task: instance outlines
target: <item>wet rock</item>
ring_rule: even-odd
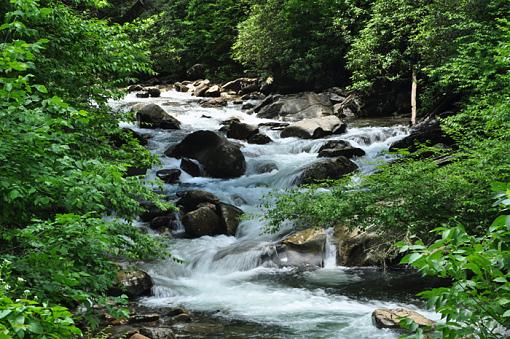
[[[183,335],[189,335],[190,338],[195,338],[220,337],[224,337],[224,326],[220,324],[202,323],[198,323],[192,322],[187,324],[186,324],[179,328],[179,332],[182,332]]]
[[[200,190],[190,190],[188,191],[180,192],[177,194],[180,199],[176,203],[177,205],[182,207],[185,212],[193,210],[197,208],[199,204],[206,203],[210,203],[215,205],[220,203],[220,199],[212,193],[206,191]]]
[[[193,89],[192,95],[198,97],[205,97],[206,92],[208,91],[210,87],[209,84],[204,82],[204,83],[199,84],[198,86]]]
[[[293,121],[298,121],[304,119],[316,118],[334,114],[333,113],[333,107],[331,102],[327,95],[310,92],[304,92],[306,93],[301,93],[282,96],[280,95],[272,95],[263,100],[258,106],[254,108],[254,112],[261,118],[268,118],[273,119],[278,118]]]
[[[310,139],[321,138],[333,134],[343,133],[346,129],[346,124],[341,121],[338,117],[332,115],[318,118],[306,119],[300,121],[292,124],[285,128],[281,133],[281,138],[296,137],[304,139]]]
[[[244,174],[246,169],[246,161],[238,145],[229,141],[224,137],[212,131],[198,131],[189,135],[180,143],[168,149],[164,154],[171,157],[180,158],[185,157],[195,159],[202,165],[209,176],[216,178],[231,178],[238,177]]]
[[[266,123],[261,123],[260,122],[259,127],[270,127],[271,130],[282,130],[286,127],[290,125],[289,123],[281,122],[268,122]]]
[[[208,97],[220,97],[221,93],[220,88],[218,85],[214,85],[207,89],[203,95],[203,96]]]
[[[159,105],[155,104],[149,104],[142,107],[136,114],[137,119],[140,127],[147,128],[177,129],[180,129],[180,122],[165,111]]]
[[[191,315],[187,313],[182,313],[177,315],[173,317],[172,318],[172,322],[177,322],[177,323],[181,322],[188,323],[192,321]]]
[[[430,118],[421,122],[412,128],[410,134],[402,139],[395,142],[390,146],[390,151],[406,148],[412,152],[417,150],[416,143],[426,143],[430,145],[438,144],[451,145],[454,143],[452,139],[444,133],[438,120],[434,118]]]
[[[262,93],[258,92],[252,92],[254,93],[249,93],[242,96],[241,98],[243,101],[254,100],[261,100],[265,99],[266,96]]]
[[[268,173],[269,173],[275,170],[278,170],[278,166],[274,163],[263,163],[255,166],[255,171],[257,174]]]
[[[189,79],[193,81],[196,80],[205,78],[206,66],[203,64],[195,64],[187,70],[187,74]]]
[[[145,222],[151,221],[153,219],[159,216],[162,216],[169,213],[165,211],[156,206],[153,202],[147,201],[141,201],[140,204],[143,209],[144,207],[144,212],[140,215],[140,219]]]
[[[175,82],[177,83],[174,83],[174,89],[178,92],[188,92],[189,90],[189,88],[185,85],[179,82]]]
[[[161,95],[161,90],[159,88],[155,87],[150,87],[152,88],[148,88],[147,91],[150,97],[160,97]]]
[[[219,97],[213,99],[201,101],[199,103],[202,107],[207,108],[216,108],[220,107],[227,106],[228,102],[229,101],[225,98],[223,97]]]
[[[128,338],[131,339],[153,339],[151,338],[150,338],[139,333],[136,333],[132,335]]]
[[[357,170],[358,166],[348,159],[344,157],[339,157],[335,159],[322,160],[314,163],[305,168],[300,176],[295,180],[294,184],[298,185],[305,184],[312,184],[322,180],[331,179],[338,179],[344,176]]]
[[[235,236],[236,234],[237,228],[241,220],[241,216],[245,213],[243,211],[235,206],[229,204],[223,203],[216,205],[221,219],[222,225],[223,230],[226,235]]]
[[[193,177],[199,177],[204,175],[203,171],[200,164],[199,165],[198,161],[186,158],[182,158],[180,168],[187,173]]]
[[[174,333],[172,329],[167,327],[144,327],[139,330],[140,334],[144,335],[152,339],[172,339],[176,338]]]
[[[143,92],[139,93],[136,93],[136,97],[139,98],[149,98],[150,96],[151,95],[147,92]]]
[[[259,130],[257,126],[250,125],[243,123],[238,122],[234,120],[228,125],[226,133],[227,137],[230,138],[241,140],[246,140],[248,139],[255,134],[258,133]]]
[[[337,100],[333,107],[333,111],[336,116],[343,117],[352,118],[361,115],[364,105],[362,99],[357,95],[353,93],[349,93],[343,101]],[[340,100],[340,95],[339,97],[335,97]]]
[[[181,174],[181,170],[177,169],[164,169],[156,172],[156,176],[164,182],[166,183],[173,184],[178,182]]]
[[[269,137],[266,135],[262,133],[257,133],[248,138],[248,143],[253,144],[267,144],[273,142],[273,140]]]
[[[366,154],[365,151],[360,148],[353,147],[349,142],[341,140],[336,141],[332,141],[328,142],[319,149],[318,157],[336,157],[343,156],[349,158],[363,156]]]
[[[340,265],[350,267],[359,267],[379,265],[384,256],[388,255],[381,250],[381,241],[376,234],[358,229],[350,230],[342,227],[335,228],[334,238],[336,239],[338,252],[337,261]]]
[[[128,87],[128,92],[132,92],[143,91],[144,89],[144,87],[138,84],[136,85],[132,85]]]
[[[247,110],[251,109],[255,107],[255,104],[251,102],[246,102],[245,104],[244,102],[241,108],[243,110]]]
[[[278,249],[279,266],[313,266],[322,267],[323,265],[324,254],[326,243],[326,235],[324,229],[314,228],[310,228],[295,233],[282,241]]]
[[[243,89],[247,88],[251,88],[255,85],[257,90],[258,86],[258,79],[256,78],[239,78],[232,81],[225,83],[222,87],[222,91],[226,92],[227,91],[233,91],[237,93],[240,93]]]
[[[129,323],[131,324],[135,323],[154,322],[159,321],[160,317],[160,315],[156,313],[152,313],[150,314],[134,314],[129,317]]]
[[[182,221],[186,232],[189,236],[194,237],[211,236],[221,234],[221,223],[220,219],[217,214],[214,205],[209,206],[204,206],[190,212],[189,212],[183,216]]]
[[[117,295],[126,294],[130,298],[136,298],[142,296],[149,296],[151,293],[151,289],[153,285],[152,279],[146,272],[139,270],[134,270],[124,271],[125,270],[117,272],[117,284],[110,291],[109,295]]]
[[[433,327],[435,324],[435,322],[425,317],[417,312],[410,310],[401,308],[391,309],[380,308],[375,310],[372,314],[372,320],[374,325],[378,328],[401,329],[405,329],[399,323],[404,319],[409,319],[413,321],[421,327]]]
[[[162,231],[168,230],[173,228],[173,226],[176,221],[176,217],[175,213],[171,213],[173,214],[169,214],[153,218],[150,223],[150,228],[155,230]]]

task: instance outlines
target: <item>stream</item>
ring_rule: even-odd
[[[175,230],[175,237],[170,242],[170,250],[174,256],[183,260],[182,264],[171,259],[148,264],[143,267],[154,280],[153,296],[142,299],[141,303],[148,307],[180,306],[201,314],[207,321],[221,325],[222,335],[214,334],[203,337],[253,338],[398,338],[399,332],[378,329],[370,322],[373,309],[384,307],[404,307],[416,310],[428,317],[435,318],[433,314],[422,309],[419,300],[413,295],[420,290],[419,278],[407,272],[385,272],[376,268],[349,268],[336,266],[337,250],[328,235],[323,268],[313,270],[291,267],[280,267],[262,259],[275,248],[275,243],[287,229],[278,234],[263,233],[264,226],[262,200],[268,193],[289,187],[304,167],[316,161],[319,148],[325,143],[325,139],[279,138],[280,132],[263,126],[261,130],[275,142],[264,145],[257,145],[235,140],[243,145],[242,151],[247,161],[247,172],[242,177],[226,180],[191,176],[182,172],[179,185],[165,185],[165,194],[169,196],[186,189],[200,189],[213,193],[223,201],[241,208],[249,217],[240,223],[235,237],[222,235],[213,237],[206,236],[196,239],[179,238],[184,228]],[[235,117],[246,123],[255,125],[275,120],[260,119],[241,110],[238,104],[220,108],[202,108],[191,94],[167,91],[159,98],[139,99],[133,93],[111,105],[118,108],[141,102],[157,103],[182,123],[181,131],[143,129],[131,124],[122,125],[151,136],[148,146],[150,151],[161,156],[161,164],[148,172],[147,179],[154,179],[157,169],[178,168],[181,161],[161,155],[171,145],[179,142],[190,132],[198,130],[220,130],[222,121]],[[405,136],[409,132],[406,126],[366,122],[350,122],[346,133],[325,138],[347,140],[355,147],[361,147],[367,155],[353,161],[360,167],[359,175],[370,173],[380,163],[391,159],[385,152],[391,143]],[[273,163],[279,168],[269,173],[257,174],[257,167]]]

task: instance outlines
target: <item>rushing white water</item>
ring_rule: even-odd
[[[244,220],[238,228],[236,237],[220,236],[195,239],[177,239],[172,242],[171,253],[185,262],[177,263],[172,259],[145,267],[155,280],[154,296],[142,301],[147,305],[181,305],[195,311],[215,312],[214,317],[239,320],[282,328],[281,334],[274,338],[397,338],[397,333],[377,329],[371,325],[370,313],[377,307],[414,306],[362,296],[358,297],[344,295],[339,287],[357,284],[364,280],[353,270],[336,267],[336,251],[329,231],[323,270],[303,271],[291,268],[279,268],[266,258],[275,254],[275,242],[280,235],[262,233],[264,222],[260,217],[264,212],[260,205],[263,197],[274,190],[288,188],[303,168],[317,160],[318,149],[324,144],[325,139],[307,140],[279,137],[279,131],[261,128],[275,142],[265,145],[244,144],[242,149],[247,161],[247,173],[240,178],[225,180],[206,178],[194,178],[183,172],[180,185],[166,185],[165,193],[171,195],[177,191],[189,188],[198,188],[214,193],[223,201],[236,205],[254,217]],[[222,121],[235,117],[249,124],[272,122],[243,112],[235,105],[222,108],[201,108],[195,99],[187,94],[170,91],[155,99],[140,99],[131,94],[122,101],[111,103],[115,107],[127,106],[135,102],[156,102],[182,123],[182,131],[169,131],[140,129],[130,124],[129,127],[151,135],[148,147],[153,153],[160,154],[172,144],[178,142],[192,130],[219,130]],[[385,152],[391,143],[406,135],[408,129],[401,126],[349,128],[345,134],[330,137],[326,140],[342,139],[365,150],[367,155],[353,160],[360,166],[361,175],[368,173],[389,156]],[[154,178],[156,171],[161,168],[178,168],[181,161],[161,156],[161,166],[150,171],[148,179]],[[257,174],[256,168],[273,163],[278,169],[269,173]]]

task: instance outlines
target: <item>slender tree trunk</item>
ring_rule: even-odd
[[[412,79],[411,100],[411,124],[414,125],[416,124],[417,102],[416,103],[417,90],[417,80],[416,71],[413,67],[412,75]]]

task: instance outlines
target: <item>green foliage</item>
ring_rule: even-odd
[[[140,41],[149,41],[150,49],[156,70],[165,75],[170,75],[177,78],[185,78],[187,70],[195,64],[200,63],[206,65],[208,76],[216,78],[230,78],[241,71],[238,63],[234,62],[230,56],[230,50],[237,33],[237,24],[245,18],[248,12],[252,1],[246,0],[222,0],[218,1],[178,0],[179,1],[163,2],[156,6],[159,12],[148,21],[152,24],[144,30],[139,30],[137,36]]]
[[[293,0],[291,1],[269,0],[253,7],[252,11],[248,19],[239,25],[239,34],[233,47],[233,55],[236,60],[260,73],[267,72],[275,76],[278,82],[296,82],[315,85],[322,87],[337,83],[346,83],[348,76],[345,70],[344,57],[352,37],[359,28],[367,1],[316,0],[312,1]]]
[[[444,322],[437,325],[433,334],[427,333],[427,337],[448,338],[470,337],[483,338],[505,338],[510,328],[510,217],[507,213],[510,205],[510,184],[498,188],[504,190],[499,194],[498,205],[505,210],[481,236],[473,235],[462,226],[437,228],[433,231],[441,238],[428,247],[419,242],[412,245],[401,245],[401,252],[412,252],[402,259],[402,263],[411,265],[427,275],[451,279],[453,283],[448,287],[438,288],[420,293],[420,295],[428,300],[429,306],[442,315]]]
[[[104,295],[115,281],[116,260],[135,260],[152,258],[164,253],[162,243],[142,233],[128,222],[141,213],[140,200],[149,200],[164,208],[170,208],[138,177],[126,177],[126,169],[131,166],[148,166],[157,160],[132,137],[117,126],[127,117],[109,112],[106,100],[122,93],[115,87],[131,81],[132,74],[148,70],[147,54],[139,51],[140,45],[130,43],[123,27],[88,17],[89,11],[79,11],[61,2],[28,0],[14,0],[8,4],[1,2],[0,52],[0,170],[0,258],[11,261],[10,294],[20,296],[28,289],[43,302],[43,307],[28,300],[12,302],[5,293],[0,294],[11,311],[3,316],[19,314],[19,320],[0,329],[5,335],[22,337],[22,331],[41,330],[23,321],[38,318],[48,337],[75,337],[67,310],[49,305],[61,303],[74,308],[79,304],[89,310],[95,303],[111,303]],[[89,8],[98,4],[90,2],[75,2],[73,6]]]
[[[4,249],[7,253],[15,253],[15,255],[3,255],[12,262],[13,275],[24,277],[25,284],[16,284],[14,292],[19,293],[25,289],[29,289],[42,300],[48,300],[72,306],[78,303],[87,303],[97,295],[103,295],[114,281],[117,270],[114,260],[132,260],[160,257],[163,252],[162,242],[141,233],[128,223],[116,221],[109,222],[88,216],[67,214],[57,216],[55,221],[40,221],[21,229],[14,229],[2,234],[2,241],[8,244]]]
[[[11,287],[7,282],[10,278],[9,263],[4,261],[0,265],[0,338],[4,339],[15,338],[69,338],[81,335],[81,331],[75,326],[72,318],[72,314],[65,308],[60,306],[49,306],[46,304],[40,304],[35,300],[29,298],[29,291],[24,291],[22,298],[14,300],[7,295],[12,294]]]

